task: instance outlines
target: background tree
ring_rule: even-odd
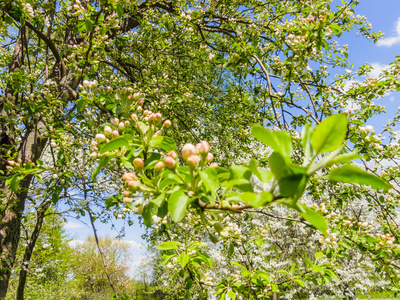
[[[70,257],[73,261],[74,266],[72,270],[73,278],[79,289],[99,294],[112,293],[108,280],[105,273],[102,258],[99,253],[94,237],[89,236],[86,241],[77,243],[75,247],[74,254]],[[112,281],[116,287],[117,292],[124,292],[132,283],[128,273],[130,269],[130,264],[131,256],[129,252],[129,244],[121,240],[113,239],[106,236],[99,238],[100,247],[103,251],[107,265],[107,269]]]

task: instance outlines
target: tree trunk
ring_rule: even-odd
[[[24,300],[24,290],[26,282],[28,265],[32,256],[35,245],[40,233],[41,228],[43,224],[45,213],[49,207],[52,202],[48,200],[44,200],[44,201],[40,206],[37,211],[37,219],[36,224],[25,251],[24,256],[22,262],[22,267],[20,272],[19,277],[17,292],[17,300]]]

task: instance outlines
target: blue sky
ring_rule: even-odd
[[[356,14],[365,15],[373,27],[373,31],[382,31],[386,36],[377,45],[361,37],[356,37],[356,33],[346,34],[339,40],[339,44],[349,44],[349,61],[353,62],[358,66],[367,62],[372,64],[375,68],[374,72],[370,75],[375,75],[393,61],[396,56],[400,55],[400,0],[361,0],[359,5],[355,8]],[[139,245],[145,243],[140,237],[145,231],[144,227],[139,225],[137,218],[135,217],[134,225],[130,227],[126,225],[125,230],[126,235],[123,239],[127,241],[131,244],[132,260],[132,274],[134,271],[134,264],[147,252]],[[392,118],[400,105],[400,93],[393,93],[382,99],[376,100],[376,103],[387,107],[388,113],[374,118],[371,124],[377,129],[384,124],[388,118]],[[70,218],[65,226],[66,232],[75,240],[85,240],[87,236],[94,234],[87,219],[83,217],[80,221]],[[102,236],[107,235],[111,237],[117,236],[118,231],[111,229],[111,224],[104,224],[96,222],[98,234]],[[120,220],[114,220],[115,229],[119,229],[124,226],[124,222]]]

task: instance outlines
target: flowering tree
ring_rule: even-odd
[[[347,47],[341,47],[335,39],[356,26],[366,38],[376,40],[380,35],[372,32],[365,19],[354,15],[356,1],[350,0],[331,8],[331,1],[151,1],[141,2],[105,0],[99,1],[43,1],[19,0],[1,2],[1,127],[1,193],[2,197],[0,239],[1,258],[0,297],[5,296],[20,234],[20,221],[31,182],[42,179],[43,172],[54,172],[56,176],[48,185],[53,203],[59,201],[61,191],[79,180],[86,196],[96,194],[98,187],[94,180],[98,175],[120,177],[128,169],[138,168],[142,182],[129,175],[130,190],[145,189],[146,202],[136,201],[145,223],[149,226],[158,203],[176,222],[184,218],[187,207],[181,203],[195,197],[205,224],[211,227],[210,240],[230,232],[204,211],[218,209],[239,213],[270,202],[278,202],[294,210],[325,232],[324,222],[312,209],[298,201],[304,193],[320,201],[326,195],[325,207],[328,214],[346,209],[353,198],[365,199],[377,215],[376,233],[385,235],[350,240],[362,250],[377,251],[385,272],[395,268],[390,251],[392,239],[397,236],[396,202],[397,143],[382,146],[381,138],[364,125],[371,116],[384,111],[383,107],[373,105],[373,100],[398,87],[398,60],[378,79],[368,78],[344,91],[345,83],[356,75],[367,75],[370,69],[367,64],[354,71],[347,61]],[[382,174],[395,187],[386,194],[363,188],[351,188],[346,185],[323,185],[311,175],[323,176],[326,170],[333,181],[342,181],[345,176],[329,169],[341,162],[330,159],[349,150],[337,149],[346,137],[358,152],[367,172],[379,174],[382,162],[390,162],[390,168]],[[199,145],[202,155],[191,157],[196,150],[188,145],[179,161],[173,152],[160,166],[161,152],[176,150],[176,146],[210,140],[221,167],[229,167],[240,153],[255,152],[251,145],[250,126],[257,123],[285,131],[265,131],[261,126],[253,129],[254,137],[275,151],[268,160],[264,157],[241,166],[228,169],[212,168],[201,169],[210,158],[206,143]],[[311,123],[318,124],[326,117],[345,111],[349,117],[339,115],[316,128],[330,128],[329,121],[341,125],[332,132],[335,148],[318,144],[318,138],[311,139]],[[116,204],[116,216],[128,213],[121,209],[122,191],[113,191],[105,206],[110,209]],[[271,192],[255,193],[250,179],[253,173]],[[41,163],[40,159],[47,144],[52,147],[54,159],[51,165]],[[147,172],[160,179],[170,173],[169,184],[161,187],[149,179]],[[173,122],[164,124],[163,137],[153,129],[162,115]],[[90,145],[101,124],[105,126],[97,140],[111,139],[107,145]],[[385,129],[388,139],[396,140],[391,133],[398,121],[396,117]],[[220,189],[237,192],[234,199],[225,199]],[[92,179],[86,177],[95,166],[95,156],[102,156]],[[173,186],[180,188],[172,194],[155,193]],[[341,170],[346,174],[362,171],[348,165]],[[305,124],[303,144],[295,131]],[[319,160],[322,153],[337,150],[330,158]],[[350,105],[360,105],[361,111],[345,110]],[[277,179],[278,185],[268,186],[272,176]],[[387,182],[372,178],[383,185],[378,188],[388,188]],[[236,292],[236,288],[222,290],[221,294]],[[355,177],[372,179],[364,172]],[[178,162],[187,163],[186,168],[178,169]],[[332,76],[333,67],[340,67],[340,71]],[[197,197],[200,191],[204,192],[205,199]],[[96,155],[87,153],[94,146]],[[352,153],[347,159],[357,158]]]

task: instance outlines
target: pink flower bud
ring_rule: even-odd
[[[8,166],[7,164],[6,169],[10,170],[14,168],[13,167],[9,165]]]
[[[131,172],[126,172],[128,173],[125,173],[122,177],[124,181],[135,180],[137,179],[137,177],[135,173]]]
[[[110,135],[112,134],[112,128],[109,126],[105,126],[104,129],[104,133]]]
[[[118,126],[119,122],[119,119],[118,118],[114,118],[113,120],[113,124],[116,126]]]
[[[149,121],[154,122],[156,121],[156,114],[152,113],[150,114],[149,115]]]
[[[130,203],[134,200],[132,198],[126,197],[128,198],[124,198],[123,201],[125,203]]]
[[[164,121],[163,126],[163,127],[168,128],[172,125],[172,122],[171,121],[167,119],[167,120]]]
[[[125,197],[128,197],[130,195],[130,191],[126,190],[121,194]]]
[[[154,138],[161,135],[161,131],[159,131],[155,132],[155,133],[152,137]]]
[[[114,137],[118,137],[119,136],[119,132],[117,130],[113,130],[115,131],[112,131],[112,136]]]
[[[20,158],[18,158],[17,161],[18,163],[22,163],[22,159]]]
[[[168,153],[168,157],[169,156],[173,158],[176,159],[178,155],[177,154],[174,150],[172,150]]]
[[[168,156],[164,159],[164,160],[166,168],[171,169],[175,168],[176,162],[172,157]]]
[[[214,157],[212,153],[208,153],[206,157],[206,160],[209,164],[213,159]]]
[[[142,112],[143,110],[144,109],[140,106],[139,106],[136,108],[137,112]]]
[[[157,162],[154,168],[156,172],[161,172],[164,166],[164,163],[162,161],[158,161],[160,162]]]
[[[194,145],[189,143],[187,145],[186,143],[182,149],[182,154],[183,158],[185,161],[192,155],[196,154],[197,152],[197,151]]]
[[[214,168],[218,167],[218,163],[214,162],[215,163],[211,163],[210,166],[210,167]]]
[[[126,186],[127,184],[128,188],[134,191],[136,191],[139,187],[140,185],[138,181],[134,180],[129,180],[131,181],[127,181]]]
[[[155,115],[156,121],[160,122],[162,118],[162,117],[161,113],[157,112]]]
[[[122,122],[121,121],[118,125],[118,128],[121,130],[123,130],[125,127],[124,123]]]
[[[94,151],[98,151],[99,150],[97,146],[93,146],[92,148]]]
[[[139,104],[142,105],[144,104],[144,100],[143,99],[139,101]]]
[[[197,166],[200,160],[199,156],[195,155],[190,155],[192,156],[189,156],[187,160],[187,164],[192,167],[193,167]]]
[[[203,141],[199,143],[196,146],[196,147],[198,150],[200,154],[207,154],[209,151],[210,147],[208,142],[207,141]]]
[[[130,122],[128,120],[124,122],[125,127],[129,127],[130,126]]]
[[[131,114],[131,119],[137,121],[138,119],[138,117],[136,113],[132,113],[134,114]]]
[[[97,157],[97,153],[96,152],[92,152],[90,155],[91,158],[96,158]]]
[[[135,168],[135,169],[140,170],[143,168],[144,164],[143,160],[140,158],[138,157],[133,160],[133,164]]]
[[[8,161],[8,162],[10,166],[13,166],[17,163],[13,160],[12,160]]]
[[[95,137],[97,141],[98,142],[100,143],[105,141],[106,139],[105,135],[103,134],[99,134],[101,133],[97,134],[96,135]]]

